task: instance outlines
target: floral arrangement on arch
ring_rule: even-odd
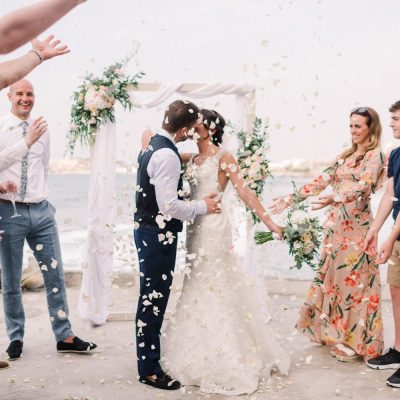
[[[128,57],[123,60],[115,63],[104,69],[103,74],[99,77],[89,74],[85,75],[83,82],[73,94],[73,103],[71,111],[71,120],[70,129],[68,135],[68,150],[72,155],[77,141],[84,145],[89,145],[95,142],[96,134],[101,124],[104,124],[109,121],[115,122],[115,111],[114,107],[117,100],[124,109],[131,109],[132,105],[128,90],[128,86],[137,86],[138,80],[144,76],[144,73],[140,72],[132,76],[125,71],[126,66],[131,57]]]
[[[266,156],[269,147],[267,140],[269,136],[268,131],[268,124],[257,116],[254,121],[252,132],[249,133],[242,130],[236,132],[232,125],[229,126],[232,132],[240,141],[240,145],[237,154],[237,160],[240,167],[242,176],[249,188],[254,191],[258,197],[262,194],[266,179],[268,176],[272,177],[269,167],[269,161]],[[260,221],[256,214],[251,210],[247,208],[247,211],[251,214],[254,225],[255,224]]]

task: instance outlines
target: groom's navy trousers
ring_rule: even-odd
[[[138,253],[140,272],[140,293],[136,316],[136,331],[138,367],[139,376],[143,377],[155,374],[161,374],[162,370],[159,363],[160,357],[160,331],[168,301],[173,278],[173,273],[175,265],[177,246],[177,238],[174,238],[173,242],[165,244],[159,238],[157,231],[140,227],[134,231],[134,238]]]

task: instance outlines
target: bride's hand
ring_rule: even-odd
[[[271,226],[270,230],[278,236],[276,239],[278,240],[282,240],[283,238],[283,227],[280,226],[276,224],[273,224],[273,226]]]
[[[334,203],[334,195],[322,195],[312,202],[311,203],[312,205],[311,210],[318,210],[323,208],[329,205]]]
[[[146,151],[149,146],[150,141],[154,134],[151,130],[147,129],[142,133],[141,143],[142,147],[142,151]]]
[[[274,201],[268,208],[272,214],[279,214],[286,209],[289,205],[289,201],[287,201],[286,196],[282,196],[274,199],[272,200]]]

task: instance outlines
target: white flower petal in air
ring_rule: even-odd
[[[216,126],[215,122],[211,121],[210,126],[209,125],[210,130],[212,130],[216,128]]]
[[[36,246],[36,250],[39,251],[41,251],[43,248],[43,244],[37,244]]]
[[[164,221],[164,216],[162,215],[157,215],[155,219],[156,222],[160,229],[161,229],[165,228],[166,225]]]
[[[342,202],[342,197],[339,195],[335,195],[337,196],[334,196],[333,200],[336,202]]]
[[[137,327],[140,328],[147,326],[148,325],[139,319],[137,323]]]
[[[52,292],[53,290],[53,293],[56,293],[60,290],[57,288],[53,288]]]
[[[165,235],[161,233],[162,234],[158,234],[158,238],[159,242],[161,242],[165,240]]]
[[[48,271],[47,265],[43,264],[44,265],[40,265],[42,266],[40,267],[42,271]]]
[[[326,173],[322,173],[322,175],[321,175],[323,180],[325,181],[329,181],[330,179],[330,175]]]
[[[190,112],[188,113],[194,113],[194,110],[192,109],[187,110]]]
[[[58,265],[58,261],[52,258],[51,260],[52,260],[51,264],[51,268],[56,269]]]
[[[397,202],[398,200],[398,198],[394,197],[391,198],[391,199],[393,202]]]
[[[344,163],[344,159],[339,159],[337,163],[340,165],[342,165]]]
[[[67,317],[67,313],[66,315],[65,311],[61,310],[60,309],[57,313],[58,317],[64,319]]]
[[[166,123],[164,124],[168,124],[169,122],[168,116],[166,117],[164,122]]]
[[[163,274],[162,277],[163,280],[167,280],[167,275]]]
[[[236,172],[237,170],[237,166],[235,164],[231,164],[230,163],[229,168],[231,172]]]

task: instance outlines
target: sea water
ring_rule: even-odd
[[[86,235],[86,227],[89,175],[73,174],[63,174],[61,175],[50,175],[48,180],[50,192],[49,199],[56,208],[56,215],[65,269],[80,270]],[[116,180],[116,192],[117,196],[114,243],[114,270],[128,270],[137,266],[136,254],[132,238],[135,176],[127,174],[118,174]],[[252,235],[243,235],[238,246],[238,251],[242,257],[246,257],[246,248],[250,247],[256,262],[265,264],[263,267],[267,276],[294,279],[310,279],[314,273],[306,266],[299,270],[289,269],[293,263],[285,244],[275,242],[256,247],[251,243]],[[274,197],[291,193],[293,189],[293,181],[298,187],[308,182],[313,178],[302,177],[278,176],[267,180],[263,196],[263,202],[265,206],[271,203]],[[383,191],[382,190],[372,196],[372,208],[375,216]],[[382,230],[381,239],[387,238],[393,221],[389,218]],[[323,223],[324,217],[324,210],[315,212]],[[178,269],[184,263],[183,257],[179,257],[177,263]],[[264,229],[262,225],[257,225],[255,229],[260,230]],[[385,265],[381,271],[386,274]],[[245,223],[241,230],[245,230]]]

